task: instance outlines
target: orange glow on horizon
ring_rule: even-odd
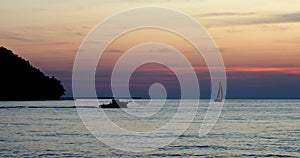
[[[265,72],[273,72],[285,74],[291,74],[300,75],[300,67],[227,67],[226,70],[228,72],[258,72],[256,73]]]
[[[226,67],[225,69],[227,73],[246,73],[244,72],[253,73],[272,73],[285,74],[289,74],[300,75],[300,67]],[[139,71],[144,72],[156,74],[163,74],[174,73],[172,72],[171,72],[165,68],[157,67],[159,68],[149,68],[141,70]],[[194,67],[195,72],[198,73],[205,72],[209,71],[208,67],[204,67],[198,66],[200,67]],[[187,68],[181,68],[174,68],[178,71],[176,72],[185,73],[192,73],[189,71],[187,71]],[[220,68],[210,68],[210,71],[216,71],[220,70]]]

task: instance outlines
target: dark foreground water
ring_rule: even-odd
[[[198,115],[192,123],[189,129],[174,142],[167,146],[158,149],[154,151],[140,153],[126,152],[114,149],[101,142],[92,135],[84,126],[78,114],[73,101],[19,102],[0,102],[0,157],[61,157],[65,156],[72,157],[98,157],[102,156],[113,157],[166,157],[170,156],[203,157],[300,157],[300,100],[226,100],[222,113],[217,123],[207,136],[199,138],[198,133],[202,118],[205,113],[208,101],[202,101],[199,107]],[[127,129],[140,131],[153,128],[154,126],[149,126],[146,121],[141,124],[131,125],[130,119],[127,120],[119,109],[109,110],[108,108],[107,112],[111,116],[113,121],[120,125],[128,125]],[[162,110],[162,114],[151,120],[151,123],[157,125],[163,124],[171,118],[172,109],[177,109],[170,100],[169,106],[169,110]],[[129,110],[146,111],[152,108],[142,106],[144,101],[140,99],[141,107],[129,107]],[[191,99],[191,103],[196,102]],[[106,99],[101,102],[107,102]],[[147,142],[139,142],[142,144]]]

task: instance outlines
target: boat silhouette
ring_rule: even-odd
[[[219,82],[219,87],[218,91],[217,96],[214,100],[216,102],[222,102],[223,98],[223,91],[221,82]]]
[[[103,104],[98,107],[102,108],[128,108],[127,105],[127,104],[132,101],[128,101],[124,102],[117,100],[119,99],[112,99],[112,101],[111,102],[107,104]]]

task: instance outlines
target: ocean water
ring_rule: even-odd
[[[216,124],[210,132],[206,136],[199,137],[198,132],[200,127],[208,105],[208,100],[201,100],[197,114],[189,128],[172,143],[153,151],[143,152],[139,153],[133,152],[128,152],[112,148],[98,140],[84,125],[78,114],[73,101],[0,102],[0,157],[35,157],[39,156],[46,157],[99,157],[103,156],[110,157],[171,157],[175,156],[190,157],[300,157],[300,100],[226,100],[221,114]],[[160,110],[160,104],[163,102],[159,100],[150,105],[146,105],[148,100],[136,100],[138,105],[133,106],[129,103],[127,111],[138,114],[145,117],[138,121],[126,116],[121,109],[108,109],[104,110],[114,123],[119,126],[126,129],[139,132],[156,129],[165,124],[171,119],[177,111],[177,105],[178,101],[174,100],[167,101],[164,107]],[[191,111],[187,107],[185,116],[188,116]],[[189,104],[195,104],[196,100],[189,100]],[[100,102],[107,102],[110,100],[101,100]],[[141,146],[146,142],[138,142]],[[158,111],[158,115],[151,115]],[[145,116],[151,116],[150,120]],[[91,109],[98,110],[96,107]]]

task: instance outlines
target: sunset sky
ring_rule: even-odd
[[[73,64],[77,51],[86,35],[101,21],[120,11],[137,7],[154,6],[171,8],[182,12],[194,18],[207,29],[218,46],[223,57],[228,79],[227,98],[300,98],[300,5],[298,0],[253,0],[249,1],[243,0],[189,0],[185,1],[177,0],[170,1],[106,0],[90,0],[86,1],[78,0],[67,0],[63,1],[53,0],[2,0],[0,7],[0,45],[10,49],[15,53],[29,61],[33,65],[40,69],[47,75],[56,77],[61,80],[67,91],[66,96],[72,96],[71,85]],[[151,41],[167,43],[181,51],[190,61],[197,71],[203,96],[208,98],[210,84],[203,59],[190,44],[177,35],[162,30],[152,29],[144,29],[130,32],[123,35],[109,46],[100,61],[96,77],[103,78],[96,81],[100,96],[107,96],[111,94],[106,86],[113,64],[122,53],[137,44]],[[166,82],[169,78],[174,81],[174,85],[178,84],[173,75],[165,76],[169,71],[158,72],[159,66],[150,64],[133,81],[142,86],[135,86],[132,93],[136,96],[147,96],[145,88],[148,84],[143,84],[141,78],[146,76],[152,80],[160,80],[164,77]],[[171,96],[176,98],[178,94],[172,90],[172,82],[169,82]],[[152,71],[152,76],[146,73],[146,69]]]

